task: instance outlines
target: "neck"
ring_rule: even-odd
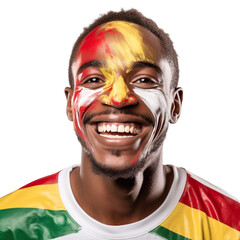
[[[172,182],[172,173],[167,167],[162,165],[162,150],[152,162],[150,166],[141,171],[134,177],[125,179],[121,178],[115,179],[110,178],[103,175],[98,175],[93,172],[90,162],[86,154],[83,152],[81,167],[73,169],[71,176],[71,184],[74,196],[81,207],[87,214],[96,220],[108,225],[122,225],[138,221],[148,216],[160,206],[166,197]]]

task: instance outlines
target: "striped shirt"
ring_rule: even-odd
[[[187,172],[183,169],[172,166],[174,173],[174,179],[168,195],[162,205],[154,212],[146,218],[140,221],[134,223],[118,226],[112,226],[103,224],[88,216],[80,207],[77,203],[73,195],[70,184],[70,173],[73,168],[68,168],[50,176],[45,177],[35,181],[0,199],[0,240],[31,240],[42,239],[77,240],[81,239],[86,240],[114,239],[135,240],[203,240],[240,240],[240,203],[218,188],[194,175]]]

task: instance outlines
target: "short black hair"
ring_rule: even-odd
[[[137,24],[144,27],[157,36],[160,40],[163,47],[166,60],[168,61],[171,67],[173,75],[171,82],[171,87],[174,88],[178,86],[179,72],[178,61],[177,54],[173,46],[173,43],[168,34],[166,33],[160,28],[157,25],[154,21],[144,16],[140,12],[135,9],[131,9],[129,10],[123,10],[116,12],[111,11],[101,16],[97,19],[90,25],[86,28],[84,30],[80,35],[76,41],[73,47],[69,62],[68,77],[69,75],[69,82],[72,89],[74,88],[74,80],[71,67],[77,55],[79,49],[79,45],[82,40],[94,29],[100,25],[108,22],[115,21],[125,21]]]

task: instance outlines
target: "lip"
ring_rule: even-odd
[[[136,116],[125,114],[109,114],[105,115],[98,115],[93,117],[89,122],[85,124],[88,134],[92,135],[93,139],[97,140],[97,141],[100,145],[102,147],[106,149],[129,149],[133,148],[134,144],[139,140],[143,141],[148,135],[149,131],[151,132],[151,131],[153,127],[150,123],[141,117],[140,116]],[[97,131],[96,127],[98,123],[101,123],[99,122],[120,123],[118,124],[125,123],[136,123],[141,125],[142,129],[142,130],[139,134],[131,136],[131,137],[124,138],[120,137],[110,138],[100,135]]]
[[[150,125],[150,123],[146,120],[143,118],[139,116],[132,115],[126,114],[107,114],[105,115],[98,115],[93,117],[87,124],[96,124],[99,122],[119,123],[135,123],[140,124],[146,126]]]

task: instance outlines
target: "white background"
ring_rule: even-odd
[[[109,1],[105,0],[97,1],[23,1],[8,1],[0,4],[0,90],[0,122],[0,197],[20,187],[33,180],[52,173],[71,165],[80,162],[80,147],[73,131],[72,123],[68,121],[65,112],[65,104],[64,87],[68,85],[68,61],[73,43],[84,27],[88,25],[101,14],[105,13],[110,10],[128,9],[134,7],[153,20],[171,36],[179,56],[180,72],[180,84],[184,89],[184,98],[182,116],[178,123],[170,127],[164,150],[164,162],[181,166],[224,189],[239,199],[240,195],[239,179],[240,155],[239,137],[240,133],[239,89],[240,73],[239,61],[240,55],[240,32],[239,27],[240,19],[239,8],[236,1],[195,1],[191,0],[145,1],[133,0]]]

